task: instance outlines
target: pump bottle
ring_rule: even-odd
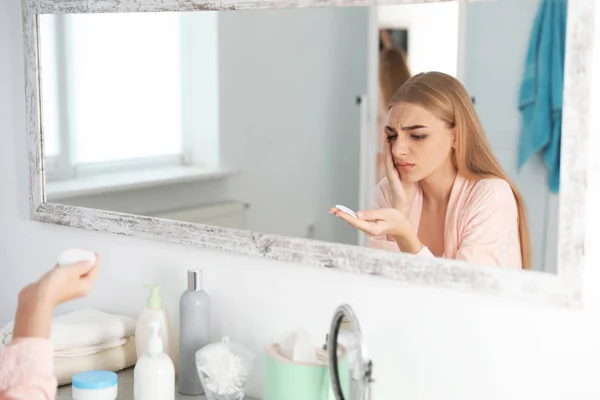
[[[149,338],[147,349],[138,360],[134,368],[134,400],[174,400],[175,396],[175,370],[174,365],[171,359],[163,350],[163,343],[159,335],[159,331],[162,324],[159,320],[155,320],[149,323],[149,328],[152,332]]]
[[[135,333],[136,349],[136,353],[138,360],[145,353],[148,347],[148,343],[151,332],[149,323],[153,321],[158,321],[161,323],[159,336],[161,339],[165,353],[171,357],[169,349],[168,318],[165,310],[162,305],[162,300],[160,296],[160,286],[144,285],[144,287],[149,288],[151,292],[147,302],[147,308],[143,309],[137,319]]]

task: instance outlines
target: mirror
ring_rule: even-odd
[[[501,0],[495,2],[411,4],[376,7],[378,24],[371,24],[370,7],[245,11],[165,12],[40,15],[39,22],[42,132],[44,136],[45,194],[49,202],[302,238],[493,265],[557,273],[558,201],[562,97],[567,1]],[[373,221],[358,221],[334,207],[341,204],[353,210],[396,209],[396,214],[369,214]],[[557,33],[538,49],[528,44],[548,25]],[[532,65],[550,73],[551,80],[541,82]],[[384,164],[387,141],[393,166],[387,172]],[[411,77],[412,86],[398,93],[398,88]],[[446,101],[436,114],[431,106],[437,101]],[[413,77],[428,70],[442,72],[419,77]],[[468,101],[460,106],[460,115],[446,112]],[[445,89],[434,97],[436,85]],[[542,83],[546,91],[534,91]]]
[[[342,303],[335,311],[331,323],[327,346],[330,363],[330,377],[334,395],[336,400],[371,400],[371,385],[374,381],[373,364],[367,357],[362,338],[362,333],[358,319],[351,306]],[[340,370],[337,357],[339,352],[333,350],[341,347],[345,349],[348,361],[347,365],[349,370]],[[344,385],[347,381],[350,385]]]

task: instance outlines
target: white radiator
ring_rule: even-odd
[[[200,206],[191,208],[162,212],[154,214],[155,217],[174,220],[196,223],[220,226],[229,228],[246,229],[246,216],[247,204],[238,202],[226,202]]]

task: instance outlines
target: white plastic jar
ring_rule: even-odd
[[[116,373],[109,371],[87,371],[73,375],[72,384],[72,396],[73,400],[116,400],[118,391],[118,376]]]

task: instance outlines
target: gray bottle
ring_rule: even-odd
[[[177,391],[182,394],[187,395],[200,395],[205,393],[201,383],[197,370],[195,362],[195,353],[210,342],[210,299],[208,295],[202,288],[200,271],[196,270],[188,270],[187,276],[188,280],[188,289],[181,295],[180,304],[179,347],[179,370],[177,386]]]

